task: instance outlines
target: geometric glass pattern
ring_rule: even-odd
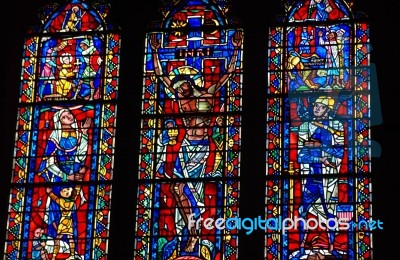
[[[207,229],[203,226],[190,225],[189,220],[228,218],[238,217],[241,112],[243,31],[237,21],[226,18],[227,1],[181,1],[176,6],[172,2],[164,1],[161,10],[165,20],[149,29],[145,39],[142,103],[142,115],[140,139],[140,150],[136,215],[135,259],[237,259],[238,230]]]
[[[338,0],[332,1],[318,0],[313,1],[293,1],[287,8],[287,13],[284,21],[271,28],[269,32],[266,141],[267,170],[266,175],[266,218],[299,220],[284,231],[272,225],[266,230],[265,243],[265,259],[372,259],[372,230],[366,225],[372,216],[370,173],[371,169],[370,110],[370,91],[369,34],[368,25],[359,17],[354,17],[347,2]]]
[[[20,96],[18,109],[15,144],[5,248],[5,259],[106,259],[107,251],[113,171],[117,95],[119,71],[120,43],[119,28],[105,22],[110,6],[104,2],[92,5],[80,0],[73,0],[61,5],[53,4],[44,4],[40,14],[42,25],[31,29],[26,37],[22,61]]]

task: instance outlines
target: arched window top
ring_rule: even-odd
[[[7,226],[6,245],[4,258],[11,259],[88,259],[105,260],[108,256],[108,244],[111,208],[110,207],[113,178],[118,89],[119,85],[120,31],[119,27],[106,27],[105,19],[110,6],[103,0],[98,3],[80,0],[69,0],[60,5],[53,3],[46,4],[39,12],[42,25],[34,27],[26,36],[23,52],[15,145],[13,171],[10,193],[10,200]],[[13,172],[19,172],[18,176]]]
[[[212,31],[220,27],[227,27],[230,23],[225,15],[229,8],[230,0],[177,0],[168,0],[162,2],[161,12],[164,17],[161,27],[165,29],[169,29],[181,31],[184,31],[196,29],[207,31],[208,30]],[[189,16],[193,17],[197,17],[200,19],[187,19]]]
[[[56,4],[49,4],[42,9],[42,15],[41,15],[43,26],[41,31],[45,33],[50,32],[73,32],[77,31],[81,32],[94,31],[102,31],[108,28],[104,19],[107,15],[110,7],[107,3],[86,4],[84,0],[73,0],[60,6]]]
[[[352,2],[341,0],[289,0],[286,4],[286,17],[269,30],[268,74],[269,84],[267,104],[267,160],[266,218],[286,218],[300,220],[294,229],[285,233],[273,230],[266,230],[266,250],[265,259],[313,259],[323,255],[327,259],[370,259],[373,252],[372,234],[368,228],[359,229],[360,223],[366,222],[372,217],[372,205],[371,180],[368,176],[371,170],[371,144],[370,133],[367,129],[371,123],[372,97],[369,93],[372,87],[369,49],[369,26],[366,17],[350,9]],[[345,228],[328,224],[333,218],[349,225]],[[321,223],[326,224],[330,228],[316,228]],[[312,228],[308,223],[316,223]]]
[[[241,131],[242,103],[242,86],[243,28],[225,16],[228,1],[220,0],[188,0],[174,1],[162,1],[161,12],[163,16],[161,23],[152,24],[146,34],[143,79],[140,152],[136,212],[135,259],[157,259],[230,260],[237,259],[238,251],[238,231],[212,229],[208,230],[200,226],[192,226],[191,220],[199,222],[205,218],[226,219],[239,215]]]
[[[289,1],[291,3],[286,3],[286,10],[287,12],[286,21],[291,22],[319,21],[327,21],[348,20],[352,18],[350,7],[352,3],[350,0],[305,0]]]

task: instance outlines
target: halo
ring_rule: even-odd
[[[202,74],[196,68],[189,66],[180,66],[170,71],[169,76],[171,82],[174,82],[176,77],[177,77],[176,83],[173,86],[174,89],[178,88],[180,84],[184,81],[185,81],[184,78],[189,78],[195,82],[193,83],[199,87],[203,87],[204,86],[204,82]],[[182,77],[182,80],[178,79]]]
[[[73,58],[71,54],[69,53],[62,53],[59,59],[61,60],[59,61],[63,64],[64,63],[63,59],[64,57],[68,57],[70,64],[73,60]]]
[[[77,6],[73,6],[71,9],[72,11],[77,10],[78,11],[81,9]]]

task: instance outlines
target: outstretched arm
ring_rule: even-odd
[[[52,188],[51,187],[47,187],[46,190],[47,193],[52,200],[56,203],[61,206],[61,204],[65,202],[66,201],[62,198],[60,198],[52,192]]]
[[[152,34],[150,37],[150,46],[152,50],[152,54],[154,70],[155,74],[159,77],[168,88],[171,92],[175,94],[175,91],[172,86],[171,81],[163,72],[161,68],[161,64],[158,55],[158,50],[161,46],[160,40],[158,39],[156,34]]]
[[[234,49],[230,62],[228,66],[227,71],[219,80],[216,84],[215,87],[215,91],[212,93],[216,93],[220,88],[223,84],[225,84],[228,79],[232,76],[236,66],[236,63],[238,59],[238,51],[242,44],[243,36],[243,31],[239,30],[237,31],[236,31],[231,39]]]

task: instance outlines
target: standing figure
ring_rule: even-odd
[[[157,177],[165,177],[165,170],[166,166],[165,163],[167,159],[167,146],[176,145],[177,143],[177,137],[179,134],[179,130],[174,119],[166,119],[164,123],[164,128],[159,135],[157,141],[157,168],[156,166],[157,171],[156,173]]]
[[[348,44],[345,42],[349,40],[349,37],[345,36],[345,30],[341,28],[342,29],[337,30],[336,33],[337,37],[336,38],[338,48],[339,66],[339,85],[343,87],[344,87],[346,83],[345,80],[345,70],[346,72],[345,65],[345,55],[348,51]]]
[[[337,86],[341,87],[340,79],[339,74],[339,69],[340,65],[339,56],[338,44],[336,39],[338,34],[334,31],[328,31],[326,34],[326,41],[323,37],[323,32],[322,30],[318,32],[319,38],[319,44],[325,47],[326,51],[325,60],[325,67],[327,70],[327,78],[324,86],[331,85],[332,87]]]
[[[88,99],[92,100],[94,98],[98,98],[99,92],[98,88],[97,91],[94,83],[103,60],[100,56],[100,52],[95,46],[93,42],[92,36],[88,35],[85,39],[81,41],[79,45],[82,51],[81,53],[84,60],[84,66],[85,64],[84,70],[81,77],[82,77],[78,84],[78,89],[75,94],[75,98],[79,96]],[[86,91],[82,90],[82,83],[89,87],[89,93],[86,93]]]
[[[61,42],[58,46],[56,41],[55,40],[53,44],[52,40],[49,44],[54,46],[47,49],[44,60],[42,69],[41,70],[41,74],[40,79],[43,80],[40,85],[38,93],[40,98],[42,98],[48,93],[52,94],[55,90],[53,89],[55,84],[55,70],[56,72],[58,66],[57,65],[56,59],[58,52],[64,49],[67,45],[65,42]]]
[[[53,117],[54,125],[54,129],[50,135],[45,151],[44,158],[39,167],[39,174],[48,182],[63,182],[76,180],[80,180],[82,177],[82,172],[84,172],[86,167],[85,162],[88,146],[88,136],[87,132],[92,123],[91,118],[86,118],[85,122],[82,122],[80,128],[72,112],[67,108],[63,108],[56,112]]]
[[[328,219],[336,219],[337,213],[336,207],[338,202],[338,175],[340,168],[344,153],[344,129],[342,123],[338,120],[333,119],[330,114],[334,108],[334,99],[328,96],[319,96],[313,104],[313,112],[314,116],[312,120],[304,123],[299,126],[298,139],[298,161],[300,164],[300,174],[305,177],[302,183],[302,201],[298,211],[301,218],[306,219],[311,215],[318,220],[328,224]],[[329,240],[328,250],[333,255],[338,253],[333,248],[336,230],[327,228],[327,233]],[[308,233],[308,230],[305,228],[301,231],[303,236],[302,240],[300,253],[304,253],[304,249]]]
[[[75,202],[81,190],[80,185],[76,185],[74,189],[72,184],[62,187],[58,195],[52,192],[52,188],[46,188],[46,191],[51,199],[57,204],[60,208],[61,217],[57,225],[56,237],[54,243],[54,249],[52,257],[52,260],[56,260],[60,249],[60,240],[65,236],[67,237],[69,244],[70,257],[67,259],[73,260],[78,259],[82,259],[75,253],[75,242],[74,238],[76,221],[73,216],[75,209]]]
[[[225,131],[224,119],[222,116],[218,116],[215,121],[216,121],[212,131],[212,140],[213,138],[215,145],[216,143],[216,151],[213,170],[213,176],[216,177],[214,176],[222,177],[222,175],[224,167],[223,154],[225,135],[226,129]]]
[[[210,123],[210,118],[205,114],[214,111],[214,101],[216,93],[220,90],[221,86],[227,82],[233,75],[236,65],[239,49],[242,44],[242,31],[236,31],[231,40],[234,47],[234,51],[228,66],[226,73],[222,75],[216,84],[206,89],[202,86],[196,86],[193,79],[189,75],[175,76],[172,81],[162,69],[158,54],[158,49],[162,46],[154,33],[150,39],[150,45],[152,52],[154,71],[157,77],[164,83],[166,95],[174,100],[178,103],[179,111],[183,117],[183,122],[185,129],[185,135],[178,145],[180,146],[179,150],[172,172],[166,173],[164,177],[174,179],[199,178],[204,177],[206,169],[210,143],[208,130]],[[176,228],[180,233],[186,226],[190,235],[183,250],[190,253],[194,251],[198,238],[198,234],[195,226],[191,227],[188,226],[188,221],[191,215],[196,216],[193,218],[199,218],[204,209],[204,193],[203,182],[191,183],[193,182],[178,182],[172,183],[170,191],[174,198],[178,209],[176,212]],[[205,113],[204,116],[195,115],[198,113]]]
[[[54,124],[54,128],[49,137],[44,153],[43,159],[39,166],[38,173],[46,182],[53,183],[62,183],[82,180],[87,169],[85,160],[87,155],[88,147],[88,129],[93,121],[88,117],[78,128],[78,124],[70,109],[64,108],[56,112],[53,117]],[[44,220],[48,225],[48,235],[55,238],[57,229],[56,225],[60,220],[60,206],[49,197],[47,199]],[[80,192],[81,202],[86,202],[82,191]]]

